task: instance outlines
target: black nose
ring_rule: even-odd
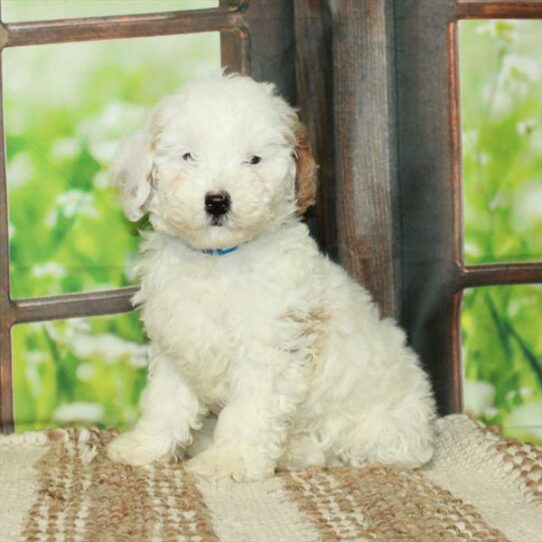
[[[231,200],[229,194],[226,192],[210,193],[205,194],[205,206],[206,212],[214,217],[218,217],[223,215],[227,213],[231,206]]]

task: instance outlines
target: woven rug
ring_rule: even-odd
[[[500,438],[465,416],[454,415],[437,420],[438,446],[434,461],[421,471],[379,466],[356,469],[346,468],[319,469],[280,474],[265,482],[242,484],[226,481],[211,483],[196,481],[184,471],[182,463],[141,468],[135,468],[111,463],[105,456],[104,446],[113,436],[112,432],[67,430],[0,437],[0,541],[5,542],[30,541],[152,542],[169,541],[293,542],[318,541],[411,541],[422,542],[471,541],[482,542],[501,541],[542,542],[542,449]]]

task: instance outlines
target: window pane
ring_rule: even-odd
[[[123,219],[119,204],[108,182],[107,170],[120,140],[135,130],[142,122],[149,107],[187,80],[220,66],[219,33],[28,47],[4,50],[3,69],[7,150],[7,167],[11,230],[12,295],[16,298],[124,286],[131,282],[130,262],[138,241],[137,228]]]
[[[467,263],[542,260],[542,21],[491,20],[487,21],[461,21],[460,29],[461,114],[462,118],[465,238],[465,255]]]
[[[74,0],[1,0],[3,22],[48,20],[80,17],[103,16],[174,11],[182,10],[214,8],[218,6],[218,0],[102,0],[96,1]]]
[[[465,291],[461,323],[463,349],[465,410],[472,413],[487,423],[501,425],[505,435],[542,443],[542,285],[520,285],[477,288]]]
[[[137,314],[130,314],[19,325],[12,329],[14,380],[14,402],[16,429],[19,431],[49,427],[76,426],[125,427],[134,423],[138,415],[138,400],[146,380],[147,349]]]

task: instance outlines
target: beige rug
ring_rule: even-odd
[[[0,541],[5,542],[30,541],[154,542],[165,541],[297,542],[314,541],[405,541],[428,542],[465,541],[488,542],[495,541],[542,542],[542,449],[501,439],[464,416],[449,416],[438,421],[438,449],[434,461],[424,469],[416,471],[379,466],[358,469],[338,468],[282,474],[262,483],[238,484],[226,481],[214,484],[196,481],[184,472],[182,464],[135,468],[113,464],[104,455],[104,444],[110,440],[112,433],[95,431],[58,431],[0,437]]]

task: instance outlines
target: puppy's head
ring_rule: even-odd
[[[113,167],[113,173],[120,188],[123,206],[128,218],[135,221],[148,212],[154,229],[178,236],[196,249],[223,248],[249,241],[268,228],[278,226],[291,218],[296,212],[301,213],[314,203],[316,187],[315,178],[316,167],[309,148],[305,131],[293,109],[275,93],[273,85],[260,83],[244,76],[223,76],[187,84],[179,92],[164,99],[153,110],[145,127],[124,145]]]

